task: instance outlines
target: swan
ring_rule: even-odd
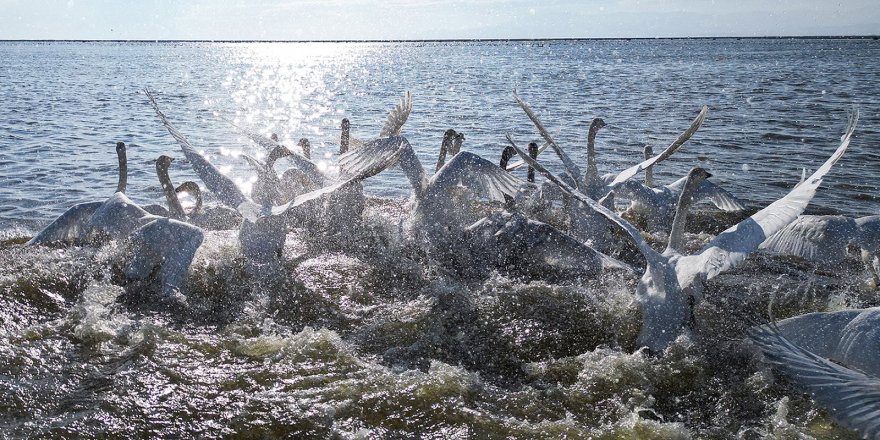
[[[222,206],[204,207],[200,187],[194,181],[185,181],[175,188],[169,176],[168,169],[174,159],[163,154],[157,161],[157,173],[169,206],[169,217],[189,223],[206,230],[226,230],[238,228],[242,220],[242,216],[236,210]],[[195,205],[188,213],[184,209],[177,195],[182,192],[186,192],[195,198]]]
[[[348,151],[350,142],[350,122],[347,118],[343,118],[341,122],[341,127],[340,144],[339,155],[346,153]]]
[[[414,203],[408,222],[408,230],[420,242],[424,244],[432,255],[466,276],[485,276],[490,270],[499,269],[518,274],[559,274],[579,276],[594,276],[606,267],[627,268],[623,264],[601,254],[548,225],[527,219],[519,213],[501,212],[473,221],[474,214],[462,208],[475,198],[481,197],[500,202],[515,195],[522,182],[502,168],[479,156],[466,151],[460,152],[429,178],[408,141],[400,137],[401,150],[398,162],[414,190]],[[389,154],[388,145],[374,144],[372,148],[363,147],[340,157],[340,166],[349,173],[356,173],[367,167],[375,166],[376,158]]]
[[[701,126],[708,111],[708,107],[704,105],[700,112],[687,129],[680,135],[665,149],[658,155],[626,169],[615,175],[611,175],[603,179],[605,189],[594,194],[594,200],[598,200],[619,183],[626,181],[645,169],[663,161],[669,157],[683,145]],[[533,111],[518,95],[514,89],[513,96],[516,101],[536,127],[540,134],[551,147],[563,163],[565,174],[565,179],[569,181],[569,185],[582,192],[586,189],[586,174],[582,173],[579,168],[559,146],[544,125]]]
[[[631,204],[630,209],[633,213],[646,217],[648,224],[648,230],[654,232],[659,231],[666,232],[671,225],[675,209],[675,205],[684,187],[687,177],[685,176],[668,185],[657,187],[652,187],[634,180],[628,180],[617,185],[614,189],[615,195],[630,200]],[[743,211],[745,207],[739,199],[725,189],[706,179],[700,186],[694,195],[694,204],[703,201],[711,201],[717,208],[727,211]],[[646,169],[646,180],[650,178]]]
[[[738,265],[767,238],[794,221],[809,203],[825,176],[847,149],[859,116],[857,111],[852,114],[839,146],[829,159],[800,185],[793,189],[785,196],[718,235],[694,255],[683,255],[684,238],[683,234],[688,208],[699,185],[709,174],[699,168],[691,170],[679,199],[666,249],[660,254],[651,247],[636,228],[612,211],[594,201],[553,174],[519,148],[508,134],[508,140],[520,156],[567,193],[600,213],[627,232],[647,261],[647,267],[636,289],[642,315],[642,324],[636,343],[654,352],[662,351],[678,336],[687,320],[692,317],[693,303],[701,299],[704,282]]]
[[[613,196],[608,195],[612,189],[627,181],[638,173],[666,159],[676,151],[699,129],[709,108],[704,106],[688,128],[660,154],[624,170],[616,175],[611,175],[600,178],[595,162],[595,138],[599,130],[607,124],[600,118],[596,118],[592,121],[588,136],[588,155],[587,172],[583,173],[553,139],[537,116],[515,91],[513,97],[535,126],[544,139],[551,145],[564,165],[565,173],[562,178],[571,187],[578,190],[594,200],[602,200],[606,206],[613,206]],[[572,202],[563,196],[563,206],[569,222],[569,233],[578,239],[603,252],[610,252],[614,247],[611,239],[609,222],[601,215],[582,203]],[[558,187],[545,182],[540,191],[530,202],[529,210],[538,213],[544,213],[553,200],[558,199]]]
[[[75,242],[85,235],[84,227],[94,213],[106,201],[97,201],[80,203],[71,207],[29,240],[26,244],[31,245],[59,242]],[[126,147],[123,142],[117,142],[116,149],[118,164],[118,177],[116,193],[125,193],[127,185],[127,158]]]
[[[828,409],[831,416],[840,424],[856,431],[865,439],[880,439],[880,333],[880,307],[866,309],[811,313],[752,328],[750,338],[764,355],[765,360],[788,378],[790,382],[809,394],[821,405]]]
[[[446,158],[447,154],[452,147],[452,142],[456,135],[456,131],[453,129],[447,129],[444,133],[443,140],[442,140],[440,152],[438,156],[438,160],[435,168],[435,172],[439,170],[445,163]]]
[[[219,200],[228,207],[238,210],[244,218],[240,227],[238,237],[242,252],[250,261],[260,264],[278,262],[281,257],[289,220],[299,220],[303,212],[335,192],[346,194],[353,193],[352,188],[360,187],[360,181],[381,171],[395,162],[401,153],[402,147],[398,146],[399,141],[394,137],[377,139],[363,145],[372,149],[376,145],[380,145],[388,152],[382,157],[378,158],[372,166],[366,167],[345,180],[299,196],[287,203],[280,205],[258,204],[246,197],[230,178],[224,175],[196,150],[180,130],[174,126],[160,109],[150,89],[145,89],[146,96],[165,127],[176,141],[196,172],[207,187],[216,194]],[[335,203],[333,209],[345,209],[346,203]],[[319,173],[317,178],[323,183],[324,176]],[[312,163],[303,159],[306,164]],[[292,157],[298,156],[292,152]]]
[[[310,160],[310,145],[308,139],[302,138],[298,144],[302,149],[303,156],[293,152],[278,142],[277,136],[268,138],[254,130],[239,125],[221,115],[220,117],[254,142],[263,147],[270,154],[265,164],[247,155],[242,155],[257,171],[258,179],[256,187],[258,199],[265,195],[267,203],[279,204],[284,203],[299,195],[325,186],[325,180],[329,179],[320,166]],[[396,106],[389,112],[379,137],[389,137],[400,133],[412,109],[412,100],[411,93],[407,91]],[[346,213],[346,217],[360,218],[362,209],[356,211],[355,207],[364,204],[362,188],[358,185],[351,185],[346,191],[347,195],[343,196],[339,192],[335,197],[350,201],[351,208],[338,210],[339,214]],[[295,166],[283,172],[280,178],[276,177],[273,167],[274,161],[282,157],[286,157],[293,161]],[[350,138],[350,124],[346,118],[342,123],[343,131],[340,140],[348,140],[347,148],[357,148],[364,142]],[[323,216],[328,220],[333,216]]]
[[[853,244],[862,250],[862,259],[875,284],[878,284],[878,273],[873,266],[880,253],[880,215],[875,215],[856,218],[839,215],[802,215],[790,225],[772,236],[761,244],[761,248],[774,253],[793,255],[815,262],[824,266],[835,266],[841,264],[848,252],[848,245]]]
[[[128,262],[122,269],[128,281],[148,278],[158,266],[158,275],[162,288],[162,296],[168,298],[180,298],[180,290],[193,257],[203,238],[201,229],[185,223],[151,214],[140,207],[125,195],[127,183],[127,157],[125,143],[117,142],[116,149],[119,165],[119,173],[116,192],[105,200],[74,205],[25,244],[36,245],[54,242],[72,242],[80,244],[101,244],[109,240],[123,241],[127,253],[139,257]]]

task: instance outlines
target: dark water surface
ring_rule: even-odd
[[[800,178],[801,168],[815,169],[836,148],[853,106],[862,114],[851,147],[822,185],[811,209],[857,215],[880,214],[880,99],[880,43],[873,40],[725,40],[411,43],[0,43],[0,286],[0,438],[152,437],[253,438],[857,438],[832,422],[828,414],[768,370],[742,341],[747,326],[764,322],[772,296],[779,318],[810,311],[877,305],[877,294],[866,289],[862,269],[854,259],[835,271],[790,259],[757,254],[737,270],[713,279],[695,313],[698,325],[660,357],[632,351],[639,320],[633,293],[636,280],[619,273],[572,283],[522,282],[495,275],[486,280],[463,281],[449,275],[397,232],[410,185],[397,169],[370,180],[365,226],[346,237],[318,237],[297,229],[287,236],[284,267],[273,279],[253,279],[243,271],[234,231],[209,233],[190,270],[190,311],[175,313],[141,305],[113,282],[116,247],[21,247],[15,239],[29,236],[76,202],[106,199],[116,187],[115,141],[129,144],[129,195],[137,202],[162,202],[153,162],[161,153],[178,157],[170,171],[176,182],[196,178],[140,91],[149,85],[167,114],[196,146],[247,189],[256,176],[236,154],[256,148],[214,113],[219,112],[266,133],[277,132],[288,146],[308,136],[316,154],[332,165],[342,117],[351,118],[355,137],[377,136],[387,113],[406,89],[413,93],[413,113],[404,130],[424,164],[433,164],[444,129],[453,128],[466,134],[465,149],[496,160],[508,131],[523,143],[539,137],[510,94],[515,87],[577,160],[584,163],[587,126],[594,116],[610,124],[597,137],[600,173],[613,172],[640,161],[643,144],[665,148],[707,104],[711,110],[699,133],[654,173],[657,182],[672,182],[696,164],[707,168],[718,182],[755,208],[779,198]],[[692,247],[709,240],[706,234],[692,234]]]

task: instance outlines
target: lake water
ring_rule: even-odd
[[[20,247],[14,239],[30,236],[74,203],[107,198],[116,187],[116,141],[129,145],[129,196],[138,203],[163,202],[153,163],[161,153],[177,157],[170,171],[175,182],[197,179],[141,92],[151,87],[167,116],[212,160],[247,190],[255,175],[237,154],[258,151],[218,113],[293,145],[303,136],[311,140],[313,155],[333,165],[342,117],[351,119],[353,136],[365,139],[378,135],[387,114],[406,90],[413,93],[413,110],[404,131],[423,163],[433,164],[446,128],[465,133],[464,149],[497,161],[509,132],[523,144],[540,138],[511,95],[516,88],[577,162],[585,162],[586,129],[594,116],[609,123],[596,138],[600,173],[616,172],[640,161],[643,145],[665,148],[707,104],[706,123],[684,147],[655,171],[655,182],[670,183],[695,166],[707,167],[716,181],[756,209],[782,196],[800,179],[802,167],[814,171],[837,146],[850,112],[857,107],[861,118],[850,149],[827,178],[809,210],[857,215],[880,214],[880,41],[868,39],[723,39],[715,40],[630,40],[521,42],[293,43],[0,42],[0,239],[0,291],[0,437],[127,437],[502,438],[754,438],[799,436],[855,438],[813,403],[770,373],[740,341],[748,325],[765,321],[767,303],[774,294],[782,316],[843,305],[876,305],[860,287],[861,269],[855,262],[832,274],[803,263],[761,255],[709,284],[706,303],[696,311],[704,329],[695,337],[682,339],[662,358],[631,352],[634,336],[633,280],[617,275],[578,284],[523,283],[498,276],[477,282],[454,280],[393,234],[411,187],[398,169],[369,180],[365,189],[377,199],[368,210],[370,230],[356,243],[289,234],[285,275],[269,284],[252,281],[242,272],[233,233],[210,233],[192,269],[190,297],[198,304],[189,316],[174,316],[120,303],[109,265],[114,249]],[[543,159],[557,171],[561,166],[549,154]]]

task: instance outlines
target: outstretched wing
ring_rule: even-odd
[[[403,126],[408,118],[412,110],[412,103],[411,94],[408,90],[401,99],[395,108],[391,110],[381,131],[379,137],[386,137],[399,135]]]
[[[513,95],[518,104],[524,111],[536,127],[541,135],[553,148],[565,166],[566,172],[569,176],[577,185],[581,184],[584,175],[579,168],[562,149],[561,149],[536,115],[525,102],[520,99],[515,89]]]
[[[797,256],[812,261],[828,264],[840,264],[844,259],[847,252],[847,246],[851,238],[855,236],[857,228],[855,221],[850,218],[842,216],[814,216],[810,215],[799,217],[792,223],[770,237],[760,245],[760,248],[777,253]]]
[[[706,179],[698,188],[693,199],[699,201],[706,200],[710,201],[718,208],[725,211],[740,211],[746,208],[739,199],[727,190]]]
[[[338,162],[341,169],[346,175],[356,175],[372,168],[380,165],[393,155],[397,155],[401,167],[417,194],[421,195],[427,187],[427,181],[424,170],[410,144],[404,137],[396,136],[387,138],[381,138],[365,143],[361,147],[354,149],[339,157]]]
[[[77,239],[84,233],[86,224],[90,218],[104,202],[102,201],[87,202],[74,205],[48,225],[25,244],[29,245],[42,244],[56,242],[72,242]]]
[[[608,185],[611,186],[618,184],[631,178],[640,172],[653,165],[659,163],[669,157],[683,145],[701,126],[708,111],[708,107],[704,106],[701,111],[685,132],[680,135],[674,142],[658,155],[644,161],[619,173]]]
[[[880,379],[868,376],[861,372],[849,369],[818,356],[793,344],[771,325],[753,328],[750,337],[764,354],[766,360],[786,376],[796,386],[809,394],[820,404],[828,409],[833,418],[842,425],[859,432],[864,439],[880,439]]]
[[[396,144],[398,148],[395,152],[384,156],[384,159],[361,169],[351,177],[346,180],[327,187],[298,196],[292,201],[286,204],[272,208],[272,215],[278,215],[284,213],[289,209],[294,208],[307,202],[318,198],[354,184],[379,173],[391,166],[397,162],[402,152],[411,148],[408,143],[400,142],[392,142],[396,139],[404,139],[399,137],[385,138],[374,142],[382,141],[391,144]]]
[[[515,196],[522,182],[495,164],[471,152],[463,151],[456,155],[439,170],[430,180],[428,186],[428,191],[444,193],[447,189],[457,186],[462,186],[467,188],[479,197],[485,197],[502,202],[505,200],[504,195]]]
[[[511,171],[521,167],[525,165],[525,161],[521,160],[507,166],[507,171]],[[538,155],[544,151],[550,146],[550,142],[546,142],[540,146],[538,150]],[[555,134],[553,134],[554,137],[558,137],[562,130],[560,129],[556,130]]]
[[[858,112],[854,112],[839,146],[832,156],[804,182],[793,189],[785,196],[720,234],[707,244],[699,254],[682,257],[678,266],[682,270],[701,272],[709,279],[741,263],[748,254],[756,250],[766,239],[792,222],[802,213],[814,196],[824,177],[845,152],[855,129],[858,118]]]
[[[195,171],[208,188],[215,193],[222,202],[228,206],[236,208],[247,199],[233,181],[222,173],[197,151],[179,129],[174,126],[160,109],[152,92],[148,89],[143,89],[155,111],[168,131],[176,140]]]

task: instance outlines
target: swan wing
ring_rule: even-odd
[[[228,206],[235,208],[247,200],[245,196],[233,181],[222,173],[202,155],[197,151],[179,129],[174,126],[160,109],[153,94],[148,88],[144,91],[155,111],[168,131],[176,140],[195,171],[208,188],[215,193],[222,202]]]
[[[48,225],[41,231],[29,240],[26,244],[31,245],[55,242],[70,242],[76,240],[83,232],[86,224],[91,216],[102,206],[104,202],[100,201],[75,204],[70,208]]]
[[[728,191],[709,180],[705,180],[698,188],[694,196],[694,200],[699,201],[706,200],[710,201],[718,208],[725,211],[740,211],[746,208],[738,198]]]
[[[669,157],[683,145],[700,127],[703,122],[708,111],[708,107],[704,105],[699,114],[692,122],[688,129],[684,132],[663,151],[658,155],[644,161],[632,167],[626,169],[619,173],[609,184],[611,186],[618,184],[631,178],[640,172],[651,166],[661,162]]]
[[[428,185],[424,170],[409,142],[404,137],[398,136],[382,138],[365,143],[358,148],[354,149],[339,157],[338,162],[341,169],[345,174],[353,176],[375,167],[380,167],[391,157],[397,157],[400,165],[411,184],[418,194],[422,194]]]
[[[760,248],[776,253],[797,256],[811,261],[815,261],[827,264],[838,264],[843,261],[847,253],[847,245],[856,233],[857,227],[853,219],[841,216],[814,216],[810,215],[799,217],[792,223],[770,237],[760,245]]]
[[[412,110],[412,101],[411,94],[408,90],[401,99],[395,108],[391,110],[381,131],[379,137],[386,137],[399,135]]]
[[[537,116],[525,102],[521,100],[515,89],[513,95],[516,101],[534,124],[545,141],[551,145],[563,163],[570,178],[579,186],[582,179],[583,173],[564,151],[558,145]]]
[[[525,161],[521,160],[507,166],[507,171],[511,171],[519,168],[525,165]],[[538,150],[538,155],[544,151],[550,146],[550,142],[546,142],[540,146]],[[558,137],[562,130],[561,128],[556,130],[552,137]]]
[[[841,366],[793,344],[772,326],[763,326],[752,329],[751,338],[764,354],[765,359],[799,388],[808,393],[820,404],[828,409],[833,418],[842,425],[859,432],[865,438],[876,439],[880,438],[880,379]]]
[[[511,136],[508,134],[507,139],[524,161],[537,170],[549,180],[556,184],[565,192],[579,200],[607,218],[607,219],[620,227],[629,234],[635,244],[640,250],[648,262],[649,266],[660,263],[665,260],[661,255],[652,248],[642,236],[638,229],[612,211],[593,200],[564,182],[548,170],[522,150],[515,144]]]
[[[364,168],[347,180],[295,197],[294,200],[284,205],[278,206],[272,208],[272,214],[277,215],[282,214],[288,210],[336,191],[340,189],[354,184],[374,175],[378,174],[396,163],[400,158],[401,153],[411,148],[408,143],[396,142],[398,149],[393,153],[384,156],[384,160],[380,162],[376,162],[369,166]],[[380,139],[374,142],[394,143],[393,141],[398,138],[388,138]]]
[[[428,184],[429,191],[444,193],[447,189],[457,186],[466,187],[478,197],[484,197],[503,202],[505,194],[513,198],[522,182],[497,165],[471,152],[463,151],[457,154],[439,170],[430,180]]]
[[[294,164],[298,168],[304,171],[309,178],[317,184],[322,185],[324,181],[324,176],[317,165],[313,162],[300,154],[288,149],[290,155],[288,157]],[[283,145],[249,128],[241,126],[222,116],[219,116],[235,128],[241,133],[271,153],[276,148]]]
[[[709,279],[741,263],[749,253],[753,252],[768,238],[794,221],[804,210],[814,196],[824,177],[847,149],[858,119],[858,112],[854,112],[850,119],[849,124],[838,148],[826,162],[804,182],[793,189],[785,196],[720,234],[707,244],[699,254],[682,257],[677,270],[693,272],[695,278],[700,272]]]

